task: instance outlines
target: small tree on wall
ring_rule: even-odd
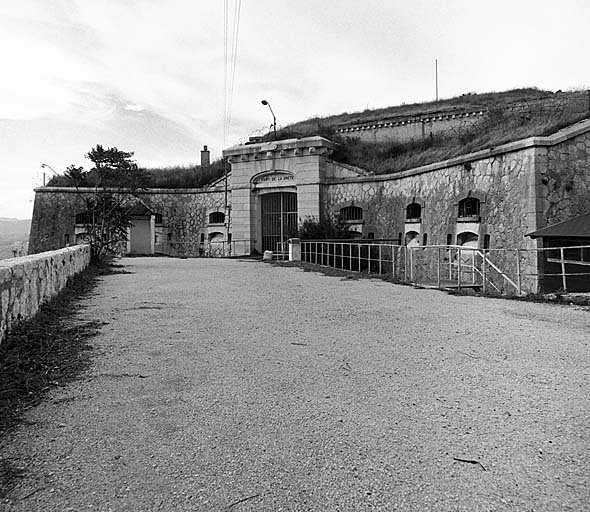
[[[86,238],[91,247],[91,256],[94,261],[98,261],[117,251],[121,244],[127,241],[127,233],[131,223],[131,211],[137,200],[138,192],[144,189],[147,182],[147,176],[132,159],[133,153],[119,150],[115,147],[106,149],[98,145],[85,155],[95,166],[88,171],[72,165],[65,172],[67,179],[72,182],[82,196],[85,207],[83,218]],[[89,194],[87,190],[81,192],[79,188],[92,188],[93,192]]]

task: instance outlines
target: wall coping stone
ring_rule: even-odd
[[[89,244],[80,244],[75,246],[14,258],[0,260],[0,343],[15,323],[32,318],[37,312],[40,306],[59,293],[67,284],[68,279],[88,266],[90,262],[91,253]]]
[[[173,189],[159,188],[147,188],[134,193],[137,195],[164,194],[208,194],[214,192],[224,192],[224,188],[220,187],[216,187],[214,188],[177,188]],[[92,187],[82,187],[78,188],[74,187],[39,187],[34,189],[34,193],[54,193],[58,192],[63,193],[92,193],[96,190]],[[115,193],[125,191],[117,188],[104,188],[100,190],[106,192],[111,192]]]

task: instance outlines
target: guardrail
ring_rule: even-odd
[[[526,249],[480,249],[466,246],[438,245],[407,247],[385,240],[343,240],[335,241],[316,240],[301,242],[301,257],[303,261],[350,271],[388,275],[396,281],[428,287],[447,289],[476,289],[485,294],[518,295],[538,292],[541,286],[547,291],[590,291],[590,246]]]

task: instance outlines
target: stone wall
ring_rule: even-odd
[[[525,235],[537,228],[537,220],[530,203],[534,202],[537,148],[514,144],[506,148],[465,156],[399,174],[360,178],[327,185],[324,192],[326,210],[337,214],[341,207],[352,205],[362,207],[366,214],[364,231],[373,233],[375,238],[403,238],[408,228],[418,232],[421,246],[426,235],[428,245],[460,244],[460,237],[472,232],[479,238],[478,247],[482,248],[484,239],[489,237],[490,259],[516,283],[516,252],[505,249],[536,249],[536,242]],[[473,222],[465,222],[457,217],[459,201],[468,197],[480,199],[480,220]],[[522,270],[530,275],[538,272],[537,253],[524,251],[521,255]],[[406,218],[406,207],[412,203],[420,203],[422,210],[420,222],[409,225]],[[536,278],[530,277],[522,286],[529,291],[536,291]],[[507,282],[499,276],[497,286],[506,292]]]
[[[162,214],[162,223],[171,235],[171,240],[177,243],[197,244],[201,231],[207,226],[208,214],[211,210],[225,211],[225,190],[219,187],[208,189],[149,189],[137,195],[137,200],[144,204],[155,213]],[[70,244],[75,244],[75,216],[84,211],[85,197],[93,191],[62,187],[44,187],[36,189],[34,208],[29,243],[29,254],[33,254],[64,247],[68,239]],[[228,202],[232,199],[228,195]]]
[[[335,214],[342,206],[352,204],[362,207],[367,213],[365,223],[373,227],[376,238],[397,238],[400,233],[404,233],[406,206],[416,201],[422,205],[421,232],[430,234],[429,244],[446,244],[448,234],[455,236],[463,230],[462,224],[457,222],[459,201],[471,195],[479,198],[481,202],[481,220],[478,227],[480,235],[490,234],[492,247],[528,247],[533,245],[525,234],[536,227],[528,216],[528,191],[534,170],[534,147],[513,153],[500,154],[469,161],[466,157],[398,174],[351,179],[327,185],[325,191],[325,208]]]
[[[59,293],[66,285],[69,279],[86,268],[90,261],[90,248],[87,244],[79,246],[12,259],[0,260],[0,341],[4,338],[8,330],[16,323],[32,318],[41,306]]]
[[[540,213],[542,217],[543,227],[567,220],[579,215],[590,212],[590,133],[583,133],[555,145],[548,147],[542,156],[544,165],[541,174]]]
[[[403,142],[419,139],[439,134],[465,130],[483,119],[485,115],[485,111],[470,111],[468,112],[444,113],[421,116],[406,116],[352,125],[337,129],[337,133],[345,137],[356,138],[369,142],[385,142],[393,140]]]

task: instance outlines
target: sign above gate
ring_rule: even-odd
[[[293,173],[288,171],[267,171],[258,174],[252,177],[251,182],[252,188],[267,188],[287,186],[293,186],[295,177]]]

